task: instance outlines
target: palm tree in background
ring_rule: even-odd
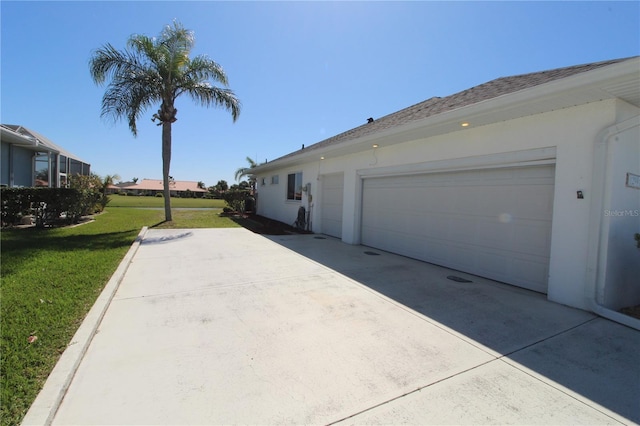
[[[101,180],[101,196],[99,201],[98,199],[98,203],[101,207],[103,211],[106,206],[110,200],[108,195],[109,187],[114,185],[115,181],[120,179],[120,177],[117,173],[112,175],[105,175]]]
[[[251,158],[247,156],[245,160],[249,163],[249,167],[241,167],[237,169],[235,173],[235,178],[238,182],[242,177],[247,176],[252,190],[255,194],[256,178],[252,173],[253,169],[260,165],[255,161]]]
[[[174,20],[173,25],[166,26],[158,38],[141,35],[132,35],[127,41],[127,49],[119,51],[110,44],[106,44],[94,52],[89,62],[90,71],[93,81],[102,86],[108,78],[110,81],[103,97],[101,115],[116,120],[126,117],[132,135],[137,136],[136,122],[149,107],[160,104],[160,109],[152,116],[152,120],[162,127],[162,150],[165,220],[172,221],[169,184],[172,138],[172,125],[177,119],[177,110],[173,104],[179,96],[185,94],[201,105],[207,107],[214,106],[223,107],[231,113],[234,123],[239,116],[241,106],[239,100],[232,90],[228,89],[228,79],[221,66],[204,55],[189,57],[195,41],[193,33]],[[224,87],[215,87],[212,83],[218,83]]]
[[[116,181],[122,178],[117,174],[112,174],[114,175],[105,175],[102,179],[102,194],[104,198],[105,196],[106,198],[109,187],[115,184],[115,180]]]

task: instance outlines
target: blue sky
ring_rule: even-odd
[[[209,187],[222,179],[234,184],[234,170],[245,165],[247,155],[263,163],[365,123],[368,117],[378,118],[434,96],[446,96],[496,78],[640,54],[640,2],[170,2],[96,2],[14,2],[1,0],[1,73],[0,121],[5,124],[21,124],[42,134],[91,164],[98,175],[119,174],[123,180],[161,177],[161,129],[151,122],[152,108],[138,121],[138,138],[132,136],[125,121],[113,122],[100,118],[101,99],[105,89],[92,84],[87,64],[93,50],[108,42],[122,50],[130,34],[158,35],[164,26],[176,19],[196,34],[195,54],[206,54],[225,68],[232,88],[244,105],[239,119],[235,124],[226,110],[199,107],[186,98],[177,101],[178,121],[174,124],[171,175],[178,180],[204,181]]]

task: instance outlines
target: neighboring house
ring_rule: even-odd
[[[287,223],[294,223],[300,206],[306,208],[312,231],[332,235],[347,243],[366,245],[547,294],[550,300],[626,321],[638,321],[612,311],[640,303],[640,252],[633,237],[640,229],[640,56],[497,79],[443,98],[436,97],[391,114],[254,168],[257,183],[257,213]]]
[[[109,184],[105,189],[106,194],[117,194],[119,191],[120,193],[120,187],[116,185],[112,184]]]
[[[158,193],[163,193],[164,184],[162,180],[152,179],[144,179],[134,184],[132,183],[125,185],[118,184],[119,190],[124,191],[132,195],[154,195]],[[195,198],[201,198],[209,191],[198,187],[198,182],[190,181],[170,181],[170,194],[174,197],[182,197],[191,196]]]
[[[35,186],[52,187],[65,187],[69,176],[78,174],[83,175],[90,175],[90,165],[38,133],[22,126],[2,124],[0,128],[1,151],[0,176],[0,185],[8,187],[31,187]]]

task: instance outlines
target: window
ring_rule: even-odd
[[[67,158],[66,156],[60,155],[59,158],[60,169],[60,173],[67,173]]]
[[[279,175],[275,175],[271,177],[271,184],[278,184],[279,182]]]
[[[288,174],[287,187],[287,200],[302,200],[302,172],[294,173]]]
[[[262,177],[264,178],[261,178],[261,186],[265,186],[266,182],[266,178]]]
[[[68,174],[73,175],[79,174],[82,175],[83,173],[82,164],[79,160],[71,159],[70,164],[70,166]]]
[[[50,157],[49,153],[37,153],[34,160],[34,182],[36,187],[48,187],[50,179]]]

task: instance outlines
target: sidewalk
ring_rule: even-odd
[[[538,294],[398,256],[314,235],[266,237],[237,229],[149,230],[121,266],[122,280],[98,300],[107,308],[104,317],[91,313],[83,327],[98,327],[85,353],[75,348],[82,346],[82,335],[75,339],[22,424],[76,424],[368,424],[628,424],[640,422],[640,362],[640,332],[581,311],[555,304]],[[469,278],[473,283],[459,283],[446,278],[453,275]],[[58,408],[53,395],[65,395]]]

